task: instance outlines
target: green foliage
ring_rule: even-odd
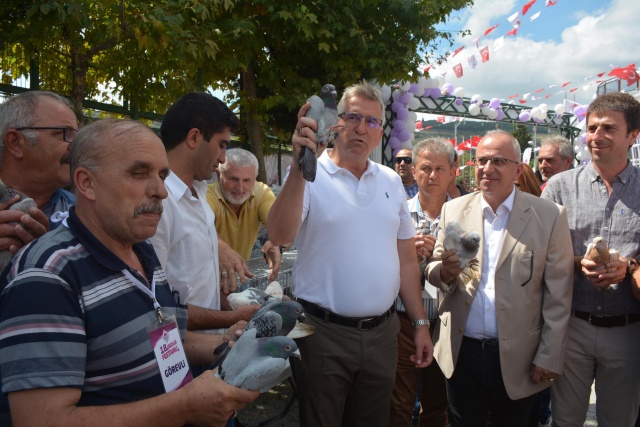
[[[513,130],[511,132],[513,136],[517,139],[521,147],[523,152],[528,146],[528,142],[533,139],[532,135],[524,124],[514,124]]]

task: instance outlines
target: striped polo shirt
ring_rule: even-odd
[[[7,412],[6,393],[37,388],[71,387],[83,390],[78,406],[117,404],[136,401],[164,393],[164,388],[147,330],[158,321],[152,299],[122,273],[127,269],[135,276],[135,272],[94,237],[78,218],[72,208],[64,226],[59,227],[22,249],[0,279],[0,375],[3,395],[0,412]],[[152,246],[147,241],[133,245],[149,283],[154,279],[156,296],[165,316],[176,315],[182,338],[186,330],[187,314],[184,306],[177,306]]]

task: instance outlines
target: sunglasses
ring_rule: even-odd
[[[410,157],[396,157],[395,159],[395,163],[399,165],[400,164],[404,161],[406,165],[407,164],[412,164],[412,158]]]

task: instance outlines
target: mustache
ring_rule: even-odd
[[[142,205],[137,207],[134,212],[134,216],[139,216],[139,215],[151,213],[161,215],[163,211],[162,201],[153,201],[148,204]]]
[[[60,163],[63,164],[69,164],[70,162],[70,152],[65,153],[60,159]]]

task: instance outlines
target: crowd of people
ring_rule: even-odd
[[[34,91],[14,96],[0,105],[0,180],[16,194],[0,204],[0,247],[14,256],[0,277],[0,425],[221,425],[242,425],[234,414],[260,394],[228,385],[210,369],[214,347],[234,341],[259,306],[230,310],[225,297],[252,274],[246,265],[261,225],[268,231],[260,247],[274,280],[280,269],[281,249],[295,243],[294,293],[315,333],[297,341],[302,358],[291,360],[301,426],[411,426],[416,406],[420,409],[420,426],[455,427],[583,426],[594,381],[599,426],[632,427],[637,421],[640,395],[640,273],[637,268],[640,255],[640,173],[626,155],[640,133],[640,103],[626,93],[599,95],[587,109],[586,136],[592,162],[572,169],[572,143],[560,136],[543,141],[538,157],[542,181],[522,159],[519,142],[507,131],[489,131],[479,142],[474,159],[476,192],[457,183],[458,155],[449,141],[431,137],[395,154],[395,171],[368,159],[382,140],[385,108],[378,88],[365,81],[347,87],[340,101],[333,147],[318,153],[317,179],[311,183],[293,166],[278,196],[257,180],[258,162],[246,149],[227,149],[239,119],[222,101],[206,93],[189,93],[174,102],[165,114],[158,135],[139,121],[100,119],[79,128],[69,102],[55,93]],[[305,116],[310,104],[303,105],[291,140],[294,165],[303,148],[316,152],[317,122]],[[585,251],[597,236],[620,256],[605,260]],[[18,200],[29,197],[38,205],[25,213],[8,208]]]

